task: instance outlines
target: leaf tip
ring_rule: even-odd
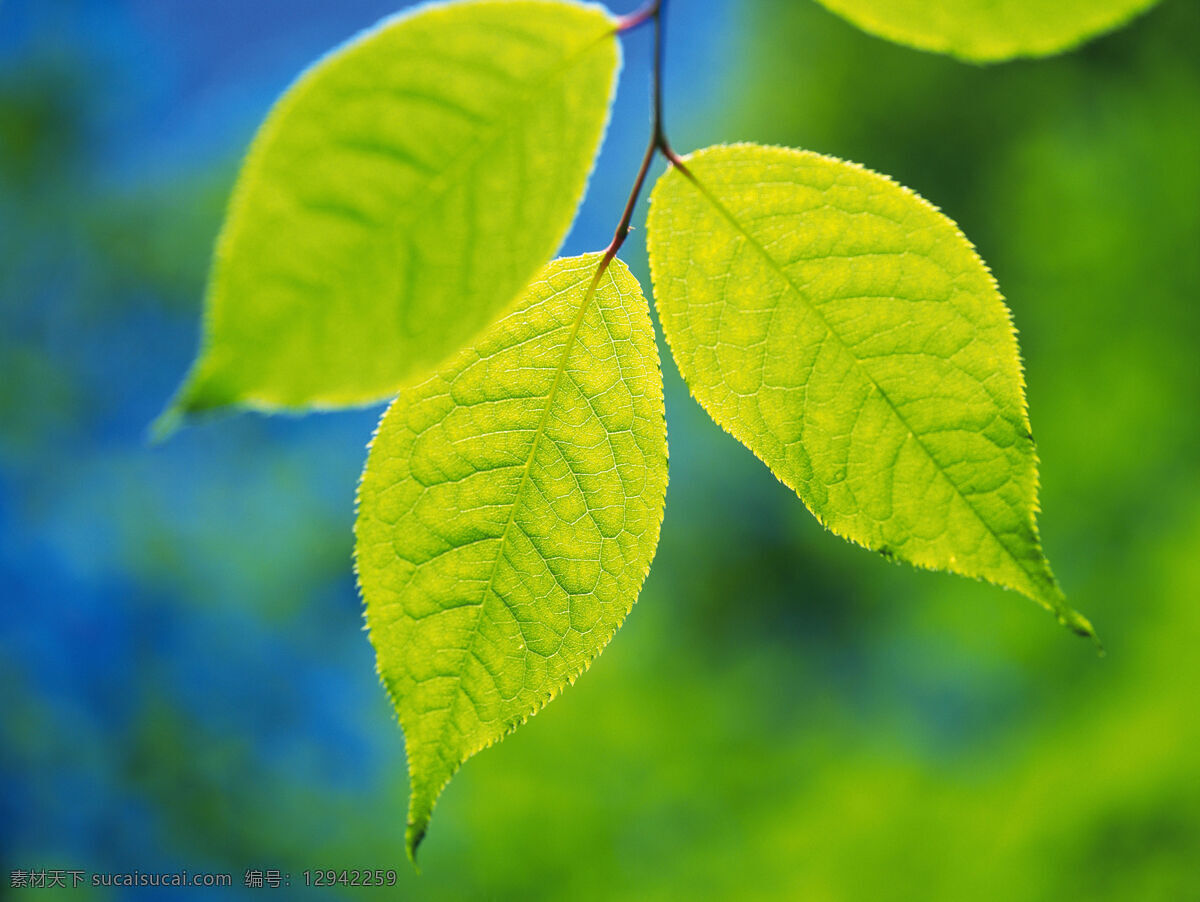
[[[146,431],[146,441],[153,446],[161,445],[171,438],[184,424],[184,413],[173,400],[164,411],[149,424]]]
[[[157,445],[166,441],[182,428],[195,421],[197,417],[244,403],[243,397],[227,380],[213,376],[212,366],[202,368],[198,362],[177,390],[165,409],[148,427],[148,438],[151,444]]]
[[[177,391],[163,411],[147,428],[147,437],[150,445],[159,445],[166,442],[185,426],[193,415],[206,409],[207,405],[196,403],[195,378],[189,378]]]
[[[448,774],[439,787],[435,789],[436,783],[430,784],[426,778],[428,774],[422,767],[415,766],[410,756],[410,792],[409,807],[405,835],[405,848],[407,856],[417,873],[421,873],[417,860],[417,853],[426,835],[437,799],[449,778]],[[410,734],[406,731],[406,745]]]
[[[1063,606],[1056,612],[1059,623],[1081,637],[1091,639],[1095,646],[1099,656],[1105,656],[1105,651],[1103,645],[1090,621],[1084,616],[1071,608]]]
[[[428,824],[428,816],[408,821],[405,838],[406,853],[415,870],[419,875],[420,869],[417,860],[417,852],[426,835]]]

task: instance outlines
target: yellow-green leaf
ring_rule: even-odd
[[[442,361],[499,316],[555,251],[570,227],[605,127],[619,56],[612,18],[598,6],[561,2],[464,2],[422,6],[417,12],[385,20],[314,65],[279,100],[256,136],[240,175],[216,251],[209,287],[202,354],[174,407],[181,414],[234,404],[268,410],[334,407],[379,401]]]
[[[1104,32],[1112,30],[1154,5],[1159,0],[936,0],[819,0],[822,4],[869,33],[916,48],[950,54],[970,61],[989,62],[1024,56],[1043,56],[1064,51]]]
[[[637,281],[615,260],[593,290],[599,255],[557,260],[546,267],[511,312],[429,379],[402,392],[383,416],[360,485],[355,555],[377,667],[404,727],[412,791],[406,839],[411,856],[423,836],[438,795],[463,761],[523,723],[580,674],[612,637],[636,599],[657,545],[667,482],[666,438],[660,366],[646,302]]]
[[[1091,635],[1091,625],[1067,605],[1042,552],[1035,522],[1037,475],[1016,339],[1007,309],[988,270],[953,222],[909,190],[858,166],[809,152],[751,145],[712,147],[684,159],[691,179],[676,168],[665,173],[653,191],[647,236],[656,302],[663,330],[683,377],[711,417],[761,458],[834,533],[898,559],[991,581],[1017,590],[1045,606],[1076,631]]]

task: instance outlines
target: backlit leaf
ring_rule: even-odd
[[[1064,51],[1090,38],[1118,27],[1155,4],[1159,0],[936,0],[819,0],[823,5],[868,32],[893,41],[978,62],[998,61],[1021,56],[1042,56]]]
[[[377,665],[404,727],[412,790],[407,838],[410,855],[424,834],[436,799],[462,762],[520,725],[578,676],[608,642],[636,599],[657,545],[667,482],[666,436],[659,362],[646,300],[624,263],[614,260],[594,291],[590,288],[600,257],[590,255],[550,263],[510,313],[427,380],[400,393],[381,421],[360,485],[356,558]]]
[[[385,20],[314,65],[281,98],[256,136],[242,170],[217,247],[208,293],[203,352],[164,426],[181,414],[234,404],[269,410],[333,407],[379,401],[442,361],[495,319],[554,252],[570,227],[606,123],[619,55],[612,19],[600,7],[561,2],[462,2],[422,6],[418,11]]]
[[[909,190],[860,167],[816,154],[783,148],[740,145],[709,148],[684,159],[692,178],[672,168],[653,190],[647,233],[655,296],[664,332],[682,375],[708,414],[762,459],[835,534],[917,565],[978,577],[1018,590],[1048,608],[1078,633],[1093,634],[1086,620],[1068,607],[1042,553],[1036,525],[1036,455],[1026,412],[1018,350],[1011,319],[991,275],[954,223]]]

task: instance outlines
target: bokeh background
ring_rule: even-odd
[[[1070,599],[1097,624],[1109,651],[1103,659],[1024,598],[970,581],[895,565],[825,534],[799,502],[697,408],[666,361],[672,475],[661,547],[639,603],[611,646],[579,683],[507,741],[468,763],[443,796],[415,877],[402,855],[406,786],[402,736],[376,679],[350,569],[352,495],[378,409],[295,419],[242,416],[208,422],[153,448],[144,435],[195,351],[207,260],[240,155],[271,102],[309,60],[397,7],[386,0],[0,0],[0,896],[13,869],[175,870],[232,872],[233,889],[192,891],[199,898],[273,894],[421,899],[1200,900],[1200,3],[1168,0],[1127,28],[1062,57],[981,68],[883,43],[803,0],[672,0],[668,25],[667,122],[679,150],[735,139],[780,143],[833,153],[895,176],[956,218],[998,275],[1020,330],[1042,471],[1042,535]],[[648,34],[632,34],[610,135],[567,253],[606,244],[645,141]],[[306,868],[396,868],[398,890],[295,890]],[[288,871],[294,890],[242,889],[246,868]],[[645,254],[636,232],[625,255],[645,283]]]

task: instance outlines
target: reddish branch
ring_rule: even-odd
[[[663,18],[666,0],[649,0],[637,10],[618,19],[616,29],[618,33],[627,32],[647,22],[653,22],[654,42],[652,77],[652,119],[651,136],[621,217],[610,243],[605,250],[591,287],[594,289],[628,236],[634,211],[655,155],[660,152],[668,162],[690,178],[690,174],[670,145],[666,135],[662,111],[663,29]]]

